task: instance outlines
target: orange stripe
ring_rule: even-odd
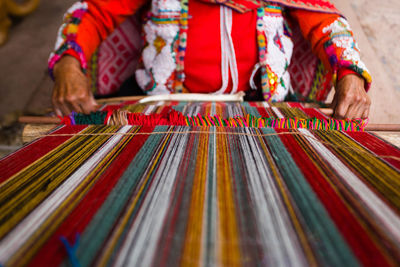
[[[235,215],[234,195],[231,180],[232,174],[230,169],[231,163],[228,156],[230,153],[227,143],[226,136],[218,135],[217,140],[216,148],[218,156],[217,159],[217,186],[218,208],[217,217],[218,215],[218,227],[219,231],[218,236],[219,251],[218,260],[220,266],[241,266],[240,258],[241,259],[239,244],[238,227]],[[218,129],[219,132],[224,129]]]
[[[184,248],[181,265],[184,266],[199,266],[201,262],[202,236],[203,219],[205,199],[207,176],[208,149],[209,145],[209,134],[200,134],[199,139],[198,154],[197,152],[195,175],[193,184],[191,200],[188,217],[188,222]]]

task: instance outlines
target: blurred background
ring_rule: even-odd
[[[40,115],[51,107],[51,93],[53,84],[47,73],[47,61],[49,54],[53,48],[58,28],[61,24],[64,12],[77,0],[40,0],[38,7],[30,15],[18,17],[11,17],[11,25],[6,43],[0,47],[0,157],[17,149],[22,145],[21,136],[22,125],[15,122],[20,114]],[[349,21],[362,52],[362,58],[371,72],[373,79],[373,84],[369,94],[372,100],[370,122],[377,123],[400,123],[400,43],[400,0],[332,0]],[[5,10],[1,3],[5,0],[0,0],[0,18]],[[27,0],[11,0],[18,4],[24,4]],[[4,26],[0,24],[0,29]]]

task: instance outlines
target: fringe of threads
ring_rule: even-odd
[[[184,116],[180,111],[172,110],[164,114],[151,114],[147,115],[140,113],[131,113],[127,111],[115,110],[117,111],[102,111],[94,112],[88,115],[74,113],[63,118],[61,123],[67,125],[89,125],[93,124],[100,125],[130,125],[153,126],[163,125],[182,126],[193,126],[197,127],[208,126],[233,127],[245,127],[264,128],[266,127],[278,129],[294,129],[303,128],[315,130],[328,130],[351,131],[363,131],[368,121],[361,119],[348,119],[344,120],[330,119],[322,119],[312,118],[308,119],[288,118],[269,118],[257,117],[249,114],[245,116],[238,116],[227,118],[222,118],[217,115],[212,116],[210,115]]]

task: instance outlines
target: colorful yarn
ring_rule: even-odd
[[[256,25],[257,33],[257,39],[259,54],[259,60],[261,67],[261,85],[263,93],[264,99],[268,102],[272,96],[272,92],[270,90],[270,86],[267,68],[266,58],[267,52],[267,41],[264,30],[264,24],[263,19],[265,15],[265,9],[266,8],[262,7],[257,9],[257,27]]]
[[[214,116],[197,114],[196,116],[186,116],[177,110],[170,109],[169,111],[161,114],[151,114],[147,115],[140,113],[132,113],[124,111],[102,111],[94,112],[88,115],[75,113],[62,119],[62,124],[69,125],[140,125],[147,126],[170,125],[176,126],[209,127],[218,125],[224,127],[249,127],[262,128],[266,127],[278,129],[293,129],[302,128],[314,130],[327,130],[350,131],[363,131],[367,123],[367,120],[358,119],[346,120],[309,118],[311,119],[285,118],[268,118],[258,117],[248,114],[245,116],[239,116],[229,117],[223,120],[217,115]]]
[[[75,244],[71,246],[67,239],[63,236],[60,237],[60,241],[64,244],[66,250],[71,264],[74,267],[79,267],[81,266],[76,256],[76,252],[79,246],[79,242],[80,236],[77,232],[75,239]]]
[[[183,83],[185,78],[184,69],[184,62],[186,50],[187,42],[188,23],[188,19],[189,13],[188,14],[189,4],[189,0],[180,0],[181,8],[181,17],[179,23],[180,26],[178,40],[178,49],[176,59],[176,78],[174,82],[174,87],[175,93],[183,93]]]
[[[355,72],[365,79],[366,83],[365,87],[368,91],[371,85],[372,79],[366,67],[362,61],[361,62],[358,46],[353,37],[353,33],[350,28],[347,21],[343,18],[339,18],[332,23],[333,24],[327,26],[323,29],[323,33],[329,33],[330,39],[324,43],[324,48],[327,55],[333,71],[333,80],[335,84],[337,81],[337,73],[339,69],[347,69],[351,70]]]
[[[0,264],[4,266],[22,266],[67,265],[70,259],[59,237],[73,237],[76,232],[80,233],[79,246],[75,245],[71,249],[81,265],[156,266],[164,265],[173,266],[201,265],[214,266],[283,266],[290,265],[313,266],[395,266],[400,260],[400,159],[400,150],[367,132],[313,131],[306,129],[291,130],[241,127],[133,126],[65,126],[57,129],[50,135],[31,143],[0,161]],[[201,121],[206,118],[196,116],[189,119]]]

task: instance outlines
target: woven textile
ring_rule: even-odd
[[[38,266],[55,265],[70,261],[81,265],[154,266],[216,266],[266,266],[313,265],[336,266],[395,266],[400,260],[400,150],[372,134],[365,132],[324,131],[305,129],[286,130],[281,129],[241,127],[133,126],[93,126],[76,125],[60,127],[0,161],[0,264],[5,266],[22,265]],[[253,107],[260,112],[270,111],[261,104],[202,104],[174,103],[175,107],[187,108],[208,109],[217,112],[238,115],[234,107]],[[143,113],[162,109],[163,105],[147,105]],[[291,110],[287,107],[269,107],[283,115]],[[142,108],[144,106],[133,105],[127,109]]]
[[[93,112],[90,114],[73,113],[62,118],[62,124],[69,125],[130,125],[153,126],[163,125],[174,126],[199,126],[252,127],[260,128],[269,127],[277,129],[293,129],[304,128],[316,130],[330,130],[363,131],[368,120],[358,119],[354,119],[338,120],[328,117],[316,109],[310,108],[305,108],[300,104],[293,103],[275,104],[270,105],[265,102],[237,103],[203,103],[174,102],[161,105],[148,104],[141,104],[109,106],[104,107],[101,111]]]

